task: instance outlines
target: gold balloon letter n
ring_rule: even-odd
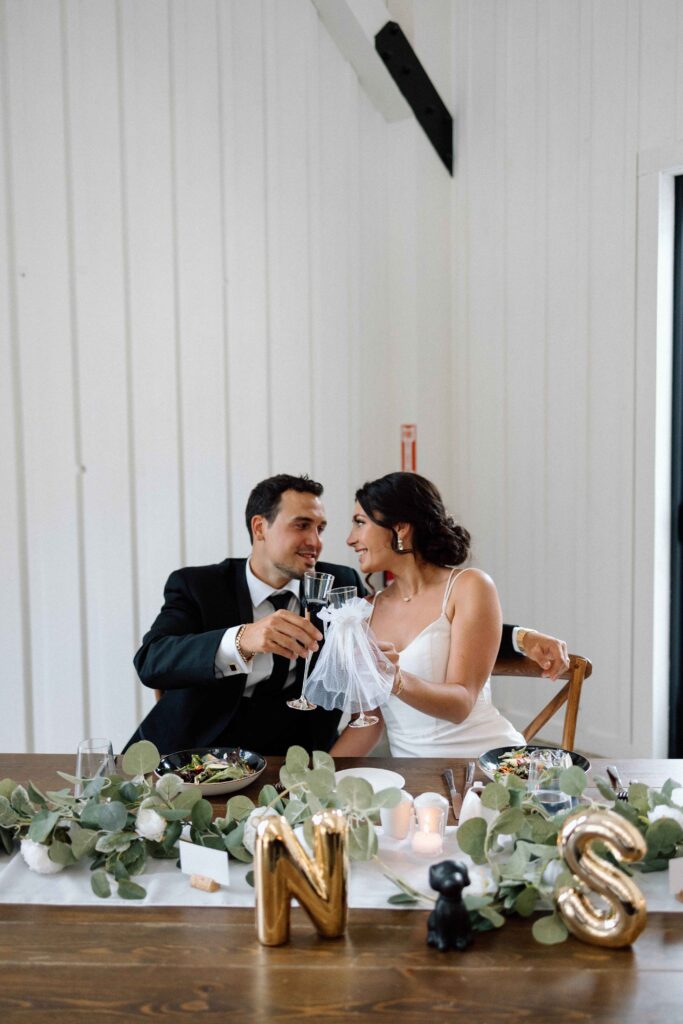
[[[609,810],[585,810],[576,813],[566,819],[558,836],[558,844],[569,868],[583,884],[583,889],[572,886],[561,889],[558,895],[558,907],[567,926],[577,937],[589,943],[615,948],[631,944],[644,928],[647,920],[645,900],[634,882],[592,849],[593,842],[599,841],[619,860],[636,861],[645,856],[647,849],[645,841],[638,830],[621,816]],[[598,894],[602,906],[596,904],[590,894]]]
[[[309,916],[319,934],[328,938],[340,936],[345,931],[347,918],[347,881],[348,875],[347,822],[340,810],[325,810],[312,817],[314,839],[312,859],[306,854],[286,820],[280,816],[273,816],[262,821],[257,830],[254,869],[256,896],[257,934],[261,944],[272,946],[284,944],[289,940],[291,899],[296,898]]]

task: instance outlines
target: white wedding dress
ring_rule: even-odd
[[[382,709],[391,755],[398,757],[413,757],[476,758],[489,749],[505,746],[512,747],[524,745],[525,739],[500,713],[492,703],[490,680],[486,680],[470,714],[465,721],[458,724],[422,713],[392,695]],[[461,573],[453,570],[446,585],[441,614],[438,619],[431,623],[400,652],[399,660],[400,668],[430,682],[445,684],[450,648],[451,623],[446,614],[446,607],[453,584]]]

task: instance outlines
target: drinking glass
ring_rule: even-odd
[[[357,597],[357,588],[354,586],[332,588],[329,593],[329,604],[334,608],[341,608],[347,601]]]
[[[77,750],[76,775],[79,781],[75,785],[74,791],[76,796],[80,796],[83,791],[83,784],[95,778],[112,774],[115,769],[115,765],[112,744],[108,738],[101,737],[87,738],[79,742]]]
[[[556,814],[570,810],[573,803],[571,796],[562,792],[559,783],[559,777],[562,770],[571,765],[571,759],[565,751],[550,748],[536,750],[531,754],[529,764],[527,790],[550,814]]]
[[[310,622],[311,614],[311,608],[318,609],[326,605],[334,579],[334,575],[312,571],[307,571],[303,577],[303,584],[302,603],[304,607],[305,618]],[[286,702],[291,709],[305,711],[315,710],[317,706],[309,702],[304,695],[309,672],[311,653],[309,652],[306,658],[301,694],[299,698]]]

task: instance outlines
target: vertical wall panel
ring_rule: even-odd
[[[224,228],[222,216],[219,83],[215,0],[175,0],[171,7],[175,191],[176,311],[177,343],[179,351],[180,421],[183,485],[184,560],[191,564],[205,564],[219,559],[225,551],[228,532],[226,486],[226,419],[222,232]]]
[[[269,319],[266,232],[264,34],[262,0],[247,4],[218,4],[218,17],[221,82],[221,136],[223,179],[223,240],[226,281],[224,287],[227,359],[225,389],[227,416],[228,471],[227,478],[230,519],[229,553],[235,556],[246,554],[250,547],[244,523],[244,509],[251,486],[271,473],[268,402],[268,327]]]
[[[73,225],[73,261],[71,267],[78,374],[77,389],[83,505],[83,540],[85,590],[84,625],[87,630],[89,705],[88,733],[110,736],[118,749],[127,738],[139,713],[138,685],[130,658],[138,642],[130,518],[131,477],[127,388],[123,210],[116,11],[112,5],[102,7],[82,2],[67,5],[66,36],[70,166],[69,171]]]
[[[68,275],[69,246],[64,131],[62,43],[59,6],[28,2],[9,5],[7,32],[11,151],[17,272],[17,337],[20,353],[21,410],[26,488],[29,600],[32,640],[32,697],[35,714],[34,740],[39,749],[58,749],[61,734],[83,734],[83,635],[80,611],[78,471],[75,459],[73,336]]]
[[[126,243],[129,272],[131,401],[134,454],[137,553],[140,609],[139,635],[146,629],[160,606],[162,584],[169,572],[183,561],[181,511],[178,360],[174,258],[175,226],[175,191],[171,105],[168,5],[158,0],[142,4],[123,0],[121,24],[125,161]]]
[[[267,261],[269,321],[267,362],[263,368],[269,383],[269,399],[271,472],[306,472],[311,465],[312,453],[311,428],[311,331],[309,293],[309,262],[307,124],[306,24],[311,12],[306,0],[283,4],[264,0],[266,117],[266,157]]]
[[[3,712],[0,718],[0,748],[4,750],[23,750],[32,742],[31,669],[29,654],[30,633],[27,598],[27,577],[23,438],[18,371],[17,291],[18,277],[15,257],[12,165],[10,159],[10,115],[7,6],[4,0],[0,5],[0,288],[7,300],[0,303],[0,481],[0,522],[2,526],[2,542],[0,546],[0,620],[3,632],[2,647],[3,668],[0,696]]]

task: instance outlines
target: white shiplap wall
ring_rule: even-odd
[[[637,371],[637,365],[655,366],[655,320],[637,330],[640,305],[654,305],[658,229],[656,208],[638,234],[639,164],[644,152],[683,139],[683,4],[678,0],[514,0],[455,0],[454,29],[458,132],[453,227],[455,485],[463,515],[476,534],[478,561],[489,567],[499,585],[507,618],[534,624],[566,637],[570,646],[594,660],[595,674],[584,690],[577,743],[586,749],[617,755],[663,753],[661,726],[652,716],[653,701],[666,704],[666,627],[652,651],[654,592],[666,601],[668,578],[652,576],[656,526],[649,511],[636,518],[636,508],[652,502],[654,432],[639,451],[638,423],[653,421],[656,398],[666,403],[668,382]],[[545,684],[523,697],[513,683],[499,683],[498,700],[519,723],[530,717]],[[636,547],[645,568],[636,573]]]
[[[438,360],[449,355],[449,220],[452,183],[412,121],[389,126],[373,106],[307,0],[0,0],[0,508],[2,539],[0,550],[0,749],[72,750],[83,735],[109,734],[119,748],[153,699],[136,681],[131,656],[160,606],[164,579],[177,565],[205,563],[248,550],[242,511],[251,485],[274,471],[308,472],[324,480],[331,523],[325,554],[341,561],[353,491],[364,479],[398,467],[399,422],[419,416],[426,438],[438,438],[449,402]],[[450,90],[450,4],[425,6],[423,36]],[[446,437],[424,461],[445,486],[448,470]],[[423,384],[416,372],[418,339],[435,359]]]

